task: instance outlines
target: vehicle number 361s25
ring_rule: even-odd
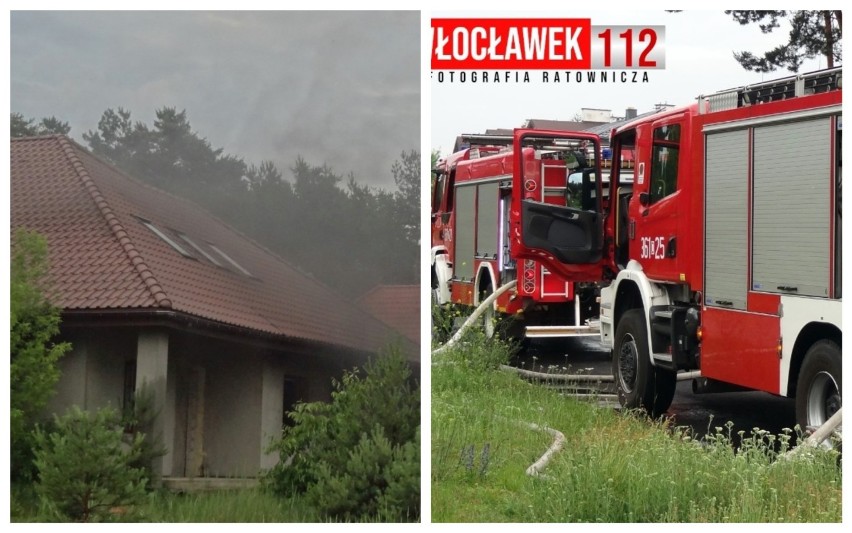
[[[665,258],[665,243],[663,237],[641,237],[641,259],[661,259]]]

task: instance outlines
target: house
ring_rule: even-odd
[[[416,345],[420,345],[420,330],[421,326],[420,315],[420,297],[421,289],[419,285],[381,285],[374,288],[359,298],[357,303],[381,321],[401,334]]]
[[[11,228],[26,227],[47,237],[53,302],[62,309],[62,337],[74,347],[61,361],[61,379],[50,409],[60,413],[73,403],[89,410],[110,404],[119,408],[142,386],[150,390],[159,413],[154,428],[169,450],[155,466],[163,477],[253,476],[279,459],[266,451],[270,439],[280,434],[285,412],[296,402],[329,399],[332,377],[361,363],[399,335],[358,307],[190,202],[136,181],[64,136],[50,136],[11,140]],[[418,349],[412,341],[402,341],[404,350],[416,360]]]

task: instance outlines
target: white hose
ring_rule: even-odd
[[[534,430],[546,432],[554,437],[552,444],[548,449],[537,461],[527,468],[526,473],[529,476],[539,476],[549,463],[555,454],[559,452],[564,445],[565,439],[564,434],[559,431],[552,428],[539,426],[533,423],[526,423],[527,427]]]
[[[479,319],[481,315],[488,307],[492,305],[496,299],[504,293],[516,286],[516,279],[502,286],[485,299],[468,318],[454,335],[442,346],[430,352],[432,356],[439,354],[459,341],[463,336],[466,330]]]
[[[485,299],[462,325],[456,333],[442,346],[430,352],[432,356],[439,354],[459,341],[463,336],[466,330],[479,319],[481,315],[488,307],[492,305],[497,298],[507,291],[515,287],[517,282],[514,280],[505,284]],[[546,432],[554,437],[552,444],[542,456],[526,470],[526,474],[530,476],[539,476],[552,459],[554,455],[560,451],[564,445],[565,439],[564,434],[552,428],[540,426],[533,423],[523,422],[517,421],[521,424],[533,430]]]
[[[795,448],[791,450],[784,455],[785,458],[792,458],[804,453],[804,450],[815,448],[819,446],[824,441],[833,434],[842,423],[842,407],[836,411],[827,421],[814,431],[805,441]]]
[[[807,438],[804,445],[814,447],[818,446],[832,434],[842,422],[842,406],[822,425]]]
[[[528,378],[553,382],[557,381],[578,382],[614,382],[614,376],[610,375],[574,374],[564,374],[536,372],[501,364],[500,369],[506,371],[510,371]]]

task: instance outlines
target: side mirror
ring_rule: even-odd
[[[642,206],[648,206],[650,202],[650,197],[648,193],[644,192],[639,194],[639,201]]]

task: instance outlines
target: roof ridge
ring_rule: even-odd
[[[127,255],[131,263],[145,284],[158,306],[164,308],[172,308],[172,303],[135,246],[130,239],[129,235],[89,174],[84,165],[76,153],[71,141],[64,134],[56,137],[63,151],[102,215],[108,224],[113,234]]]
[[[63,134],[53,133],[52,134],[42,135],[32,135],[17,137],[10,137],[10,142],[31,141],[38,141],[49,140],[49,139],[65,137]]]

